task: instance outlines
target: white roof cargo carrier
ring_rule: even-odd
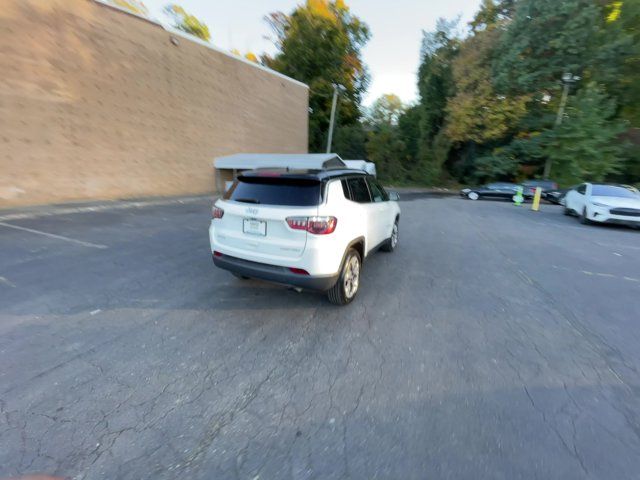
[[[375,163],[362,160],[342,160],[347,166],[348,168],[361,170],[366,172],[371,175],[376,176],[376,168]]]
[[[214,166],[218,171],[216,177],[218,191],[223,191],[222,186],[223,179],[225,183],[225,191],[231,185],[238,172],[256,169],[281,168],[296,170],[324,170],[334,168],[345,168],[347,167],[339,155],[334,153],[322,154],[286,154],[270,153],[266,154],[246,153],[242,153],[218,157],[214,159]]]

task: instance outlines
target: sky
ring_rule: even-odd
[[[416,80],[422,31],[433,29],[439,16],[451,19],[460,15],[462,25],[466,25],[479,6],[481,0],[346,0],[352,12],[369,25],[372,36],[363,51],[363,56],[371,75],[371,81],[364,103],[368,105],[382,94],[394,93],[407,103],[416,101]],[[274,53],[275,49],[268,37],[271,32],[263,17],[268,13],[275,11],[290,12],[301,0],[237,0],[233,1],[207,0],[142,0],[154,18],[163,19],[162,8],[168,3],[176,3],[208,25],[212,36],[211,43],[220,48],[228,50],[234,48],[243,53],[250,51],[259,55],[264,52]]]

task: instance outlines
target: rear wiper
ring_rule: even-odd
[[[238,198],[234,200],[238,201],[236,202],[251,203],[256,204],[260,204],[260,201],[256,199],[248,198]]]

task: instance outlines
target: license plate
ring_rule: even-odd
[[[266,236],[266,222],[253,219],[243,219],[243,232],[247,234]]]

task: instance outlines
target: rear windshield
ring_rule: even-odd
[[[315,206],[320,203],[321,193],[321,182],[311,179],[302,179],[255,177],[240,177],[224,195],[224,199],[253,204],[288,206]]]
[[[634,198],[640,198],[637,194],[626,188],[620,186],[602,185],[593,185],[592,192],[592,196],[607,196],[611,197]]]

